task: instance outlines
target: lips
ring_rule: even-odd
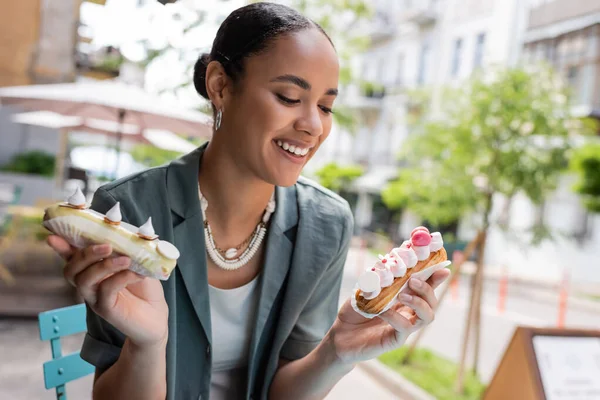
[[[285,151],[296,156],[304,157],[310,151],[311,147],[309,146],[301,145],[295,142],[286,141],[281,139],[274,142]]]

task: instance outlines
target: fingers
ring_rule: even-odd
[[[86,268],[74,277],[74,282],[79,292],[86,301],[91,304],[95,304],[97,301],[96,293],[98,284],[110,276],[116,273],[128,268],[130,264],[130,259],[125,256],[121,257],[105,259],[101,262],[97,262]]]
[[[95,307],[98,312],[105,315],[113,309],[118,299],[118,293],[123,289],[129,285],[142,281],[144,277],[129,270],[118,272],[103,281],[98,285],[97,300]]]
[[[66,280],[73,285],[76,286],[75,281],[75,276],[91,265],[98,262],[111,254],[112,250],[110,245],[104,244],[99,245],[89,246],[83,250],[76,251],[65,267],[63,273]]]
[[[379,315],[379,317],[388,323],[397,331],[402,332],[406,332],[412,329],[413,325],[410,320],[409,320],[397,312],[390,309]]]
[[[423,299],[433,309],[437,307],[438,301],[433,288],[428,282],[424,282],[417,279],[411,279],[409,282],[409,286],[412,290],[415,296]]]
[[[49,235],[46,241],[49,246],[58,254],[67,261],[72,257],[76,250],[64,239],[59,236],[55,235]]]
[[[435,272],[427,281],[428,284],[434,289],[435,289],[439,286],[450,276],[451,272],[446,268],[444,268],[440,270]]]
[[[400,301],[406,305],[411,307],[415,312],[419,319],[421,319],[424,323],[429,324],[434,320],[435,314],[432,308],[429,303],[422,298],[416,295],[412,295],[404,293],[399,296]]]

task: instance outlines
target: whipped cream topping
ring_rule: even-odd
[[[412,268],[417,265],[418,259],[416,252],[410,247],[399,247],[401,248],[396,248],[392,250],[392,254],[395,254],[397,258],[400,258],[405,264],[408,269]]]
[[[426,227],[418,227],[411,233],[411,240],[404,241],[400,247],[392,249],[388,255],[378,257],[380,258],[373,267],[368,269],[359,276],[358,282],[358,286],[361,291],[361,296],[368,300],[375,298],[380,294],[382,288],[388,287],[394,282],[394,278],[400,278],[406,275],[407,270],[415,267],[419,261],[423,261],[429,258],[431,252],[435,252],[439,250],[443,247],[443,240],[441,235],[438,231],[430,234]]]
[[[68,199],[68,204],[74,206],[81,206],[85,205],[86,201],[86,200],[84,195],[79,187],[77,187],[75,191]]]
[[[430,252],[430,250],[429,246],[412,246],[412,250],[413,250],[417,257],[418,261],[423,261],[429,258]]]
[[[380,275],[370,269],[359,276],[358,281],[359,288],[364,292],[372,292],[380,288]]]
[[[375,265],[373,268],[380,278],[380,284],[381,288],[390,286],[394,280],[394,276],[387,264],[389,263],[388,258],[382,257]]]
[[[120,202],[117,202],[106,214],[106,218],[111,221],[114,222],[120,222],[122,221],[122,217],[120,209]]]
[[[391,262],[390,266],[390,270],[395,278],[398,277],[402,277],[406,274],[407,270],[407,267],[404,261],[397,254],[397,252],[394,253],[394,250],[392,250],[392,253],[390,258]]]
[[[149,217],[147,221],[139,228],[138,233],[142,235],[147,237],[151,237],[155,236],[155,232],[152,223],[151,217]]]
[[[435,252],[440,250],[443,246],[443,240],[440,232],[435,232],[431,234],[431,236],[432,240],[430,244],[430,248],[431,252]]]
[[[161,239],[158,243],[157,248],[158,252],[164,256],[166,258],[172,260],[176,260],[179,258],[180,254],[179,250],[172,244],[169,242],[162,240]]]

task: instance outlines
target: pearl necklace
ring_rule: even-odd
[[[226,270],[236,270],[247,264],[253,257],[259,249],[266,234],[267,228],[267,224],[276,207],[275,194],[273,193],[264,212],[262,220],[257,226],[249,238],[236,247],[227,249],[226,251],[221,250],[216,244],[209,224],[206,215],[206,210],[208,207],[208,202],[201,192],[199,186],[198,189],[204,222],[204,231],[207,253],[215,264],[219,267]],[[240,249],[249,242],[248,247],[238,256]]]

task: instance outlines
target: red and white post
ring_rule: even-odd
[[[459,289],[460,277],[458,274],[453,276],[453,278],[450,283],[451,297],[454,302],[459,300]],[[459,250],[455,250],[452,254],[452,263],[456,265],[461,265],[464,261],[464,253]]]
[[[560,290],[558,311],[557,326],[559,328],[564,328],[566,319],[567,308],[568,292],[570,278],[568,269],[566,268],[564,269],[563,278]]]
[[[499,315],[503,314],[505,310],[506,299],[507,295],[508,279],[508,271],[506,265],[503,265],[501,275],[499,281],[499,288],[498,299],[497,310]]]

